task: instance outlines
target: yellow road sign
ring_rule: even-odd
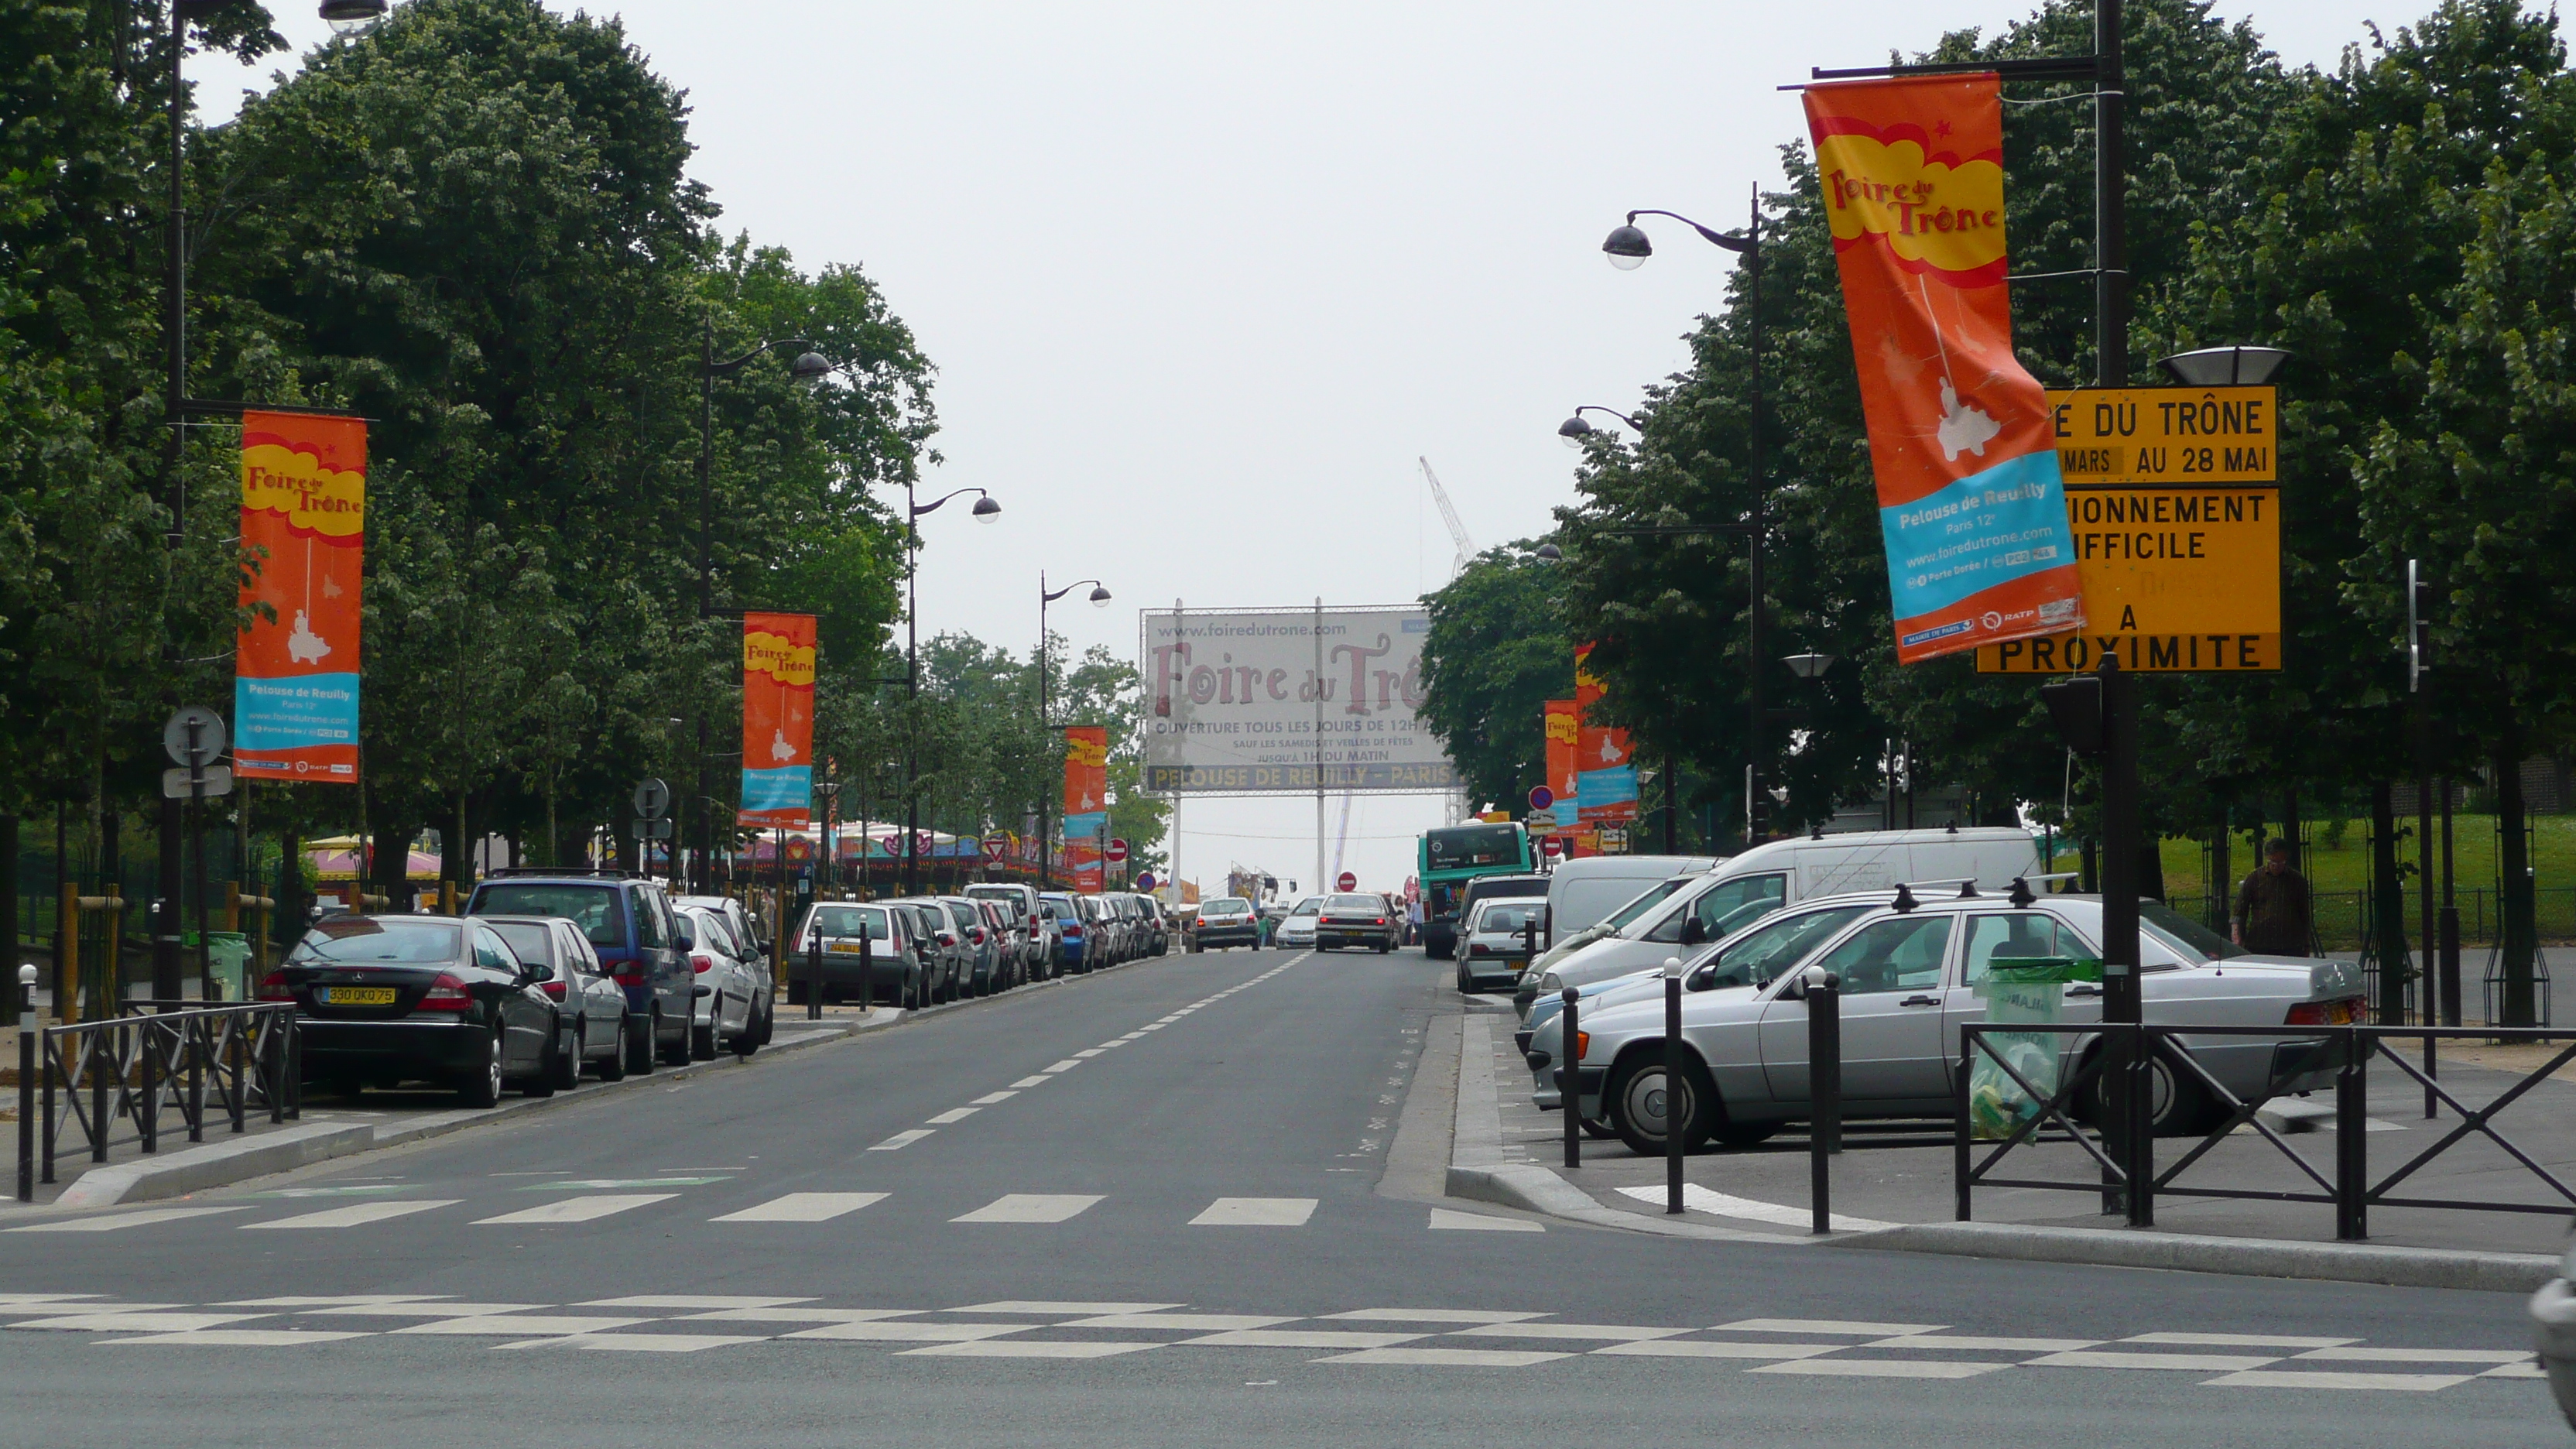
[[[2152,671],[2278,670],[2281,666],[2280,492],[2276,486],[2080,487],[2069,484],[2066,501],[2088,626],[2080,634],[1979,648],[1979,672],[2051,673],[2094,668],[2107,641],[2118,640],[2123,666]]]
[[[2277,478],[2276,389],[2268,387],[2089,389],[2048,392],[2062,475],[2069,489],[2102,484],[2148,484],[2194,486],[2211,483],[2271,482]]]

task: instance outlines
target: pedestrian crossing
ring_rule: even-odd
[[[1372,1306],[1323,1313],[1259,1312],[1179,1302],[1006,1299],[944,1307],[832,1306],[811,1298],[649,1293],[565,1304],[460,1301],[417,1295],[292,1296],[210,1304],[122,1303],[88,1294],[0,1293],[0,1329],[92,1335],[96,1344],[285,1350],[377,1338],[446,1339],[499,1351],[580,1350],[686,1354],[764,1345],[869,1347],[892,1355],[1078,1361],[1207,1350],[1288,1352],[1314,1364],[1434,1369],[1525,1368],[1595,1357],[1662,1360],[1673,1373],[1719,1372],[1940,1383],[2030,1369],[2144,1375],[2194,1387],[2346,1394],[2375,1391],[2433,1393],[2487,1380],[2543,1378],[2528,1349],[2379,1345],[2358,1338],[2157,1331],[2099,1340],[1952,1330],[1951,1325],[1808,1318],[1738,1318],[1710,1325],[1582,1321],[1542,1310]],[[1003,1201],[1042,1219],[1062,1203],[1026,1195]]]

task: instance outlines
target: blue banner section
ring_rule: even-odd
[[[741,811],[802,810],[808,808],[812,793],[810,764],[772,769],[743,771]]]
[[[2061,479],[2055,452],[2045,450],[2014,458],[1908,503],[1881,509],[1883,539],[1889,565],[1894,619],[1902,621],[1937,612],[1983,591],[2021,578],[2074,564]]]
[[[1639,797],[1637,774],[1634,765],[1624,765],[1612,768],[1578,772],[1576,806],[1578,811],[1608,807],[1637,801]]]
[[[1064,820],[1064,836],[1068,839],[1077,839],[1100,835],[1106,830],[1106,811],[1066,816]]]
[[[329,745],[354,745],[357,741],[360,677],[353,672],[262,679],[237,675],[234,714],[234,749],[237,757]]]

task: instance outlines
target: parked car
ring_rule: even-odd
[[[1193,950],[1220,950],[1235,947],[1258,948],[1262,943],[1257,913],[1253,902],[1243,897],[1228,896],[1201,902],[1198,912]]]
[[[897,903],[822,902],[811,906],[792,938],[794,951],[789,962],[788,1001],[803,1006],[813,985],[814,952],[819,948],[823,1000],[834,1003],[859,993],[872,1002],[912,1007],[926,1000],[930,967],[917,913]]]
[[[690,1034],[694,1011],[695,974],[681,947],[670,901],[661,883],[611,870],[584,872],[550,868],[503,868],[478,883],[468,904],[467,915],[536,915],[566,918],[580,927],[602,963],[626,993],[631,1021],[639,1026],[626,1063],[630,1071],[650,1072],[656,1060],[682,1066],[690,1060]]]
[[[1049,893],[1042,896],[1042,901],[1052,908],[1058,927],[1060,972],[1085,974],[1092,969],[1097,939],[1080,897],[1067,893]]]
[[[1279,921],[1273,933],[1272,944],[1281,948],[1314,947],[1317,943],[1317,935],[1323,901],[1323,896],[1307,896],[1296,901]]]
[[[675,908],[696,907],[716,911],[724,915],[733,939],[744,947],[745,958],[756,956],[766,961],[771,955],[771,933],[766,921],[757,918],[754,911],[742,902],[726,896],[677,896],[671,901]]]
[[[1645,891],[1667,881],[1681,881],[1704,873],[1722,862],[1719,858],[1654,855],[1605,855],[1565,861],[1548,873],[1547,910],[1541,944],[1543,950],[1599,924]]]
[[[1398,917],[1391,913],[1383,896],[1365,893],[1341,893],[1322,897],[1314,933],[1314,946],[1320,951],[1335,951],[1347,946],[1370,948],[1383,955],[1394,949],[1400,927]]]
[[[1105,893],[1090,893],[1081,897],[1092,914],[1092,923],[1098,936],[1100,965],[1117,966],[1128,960],[1129,932],[1127,921]]]
[[[603,968],[580,930],[569,920],[539,917],[482,917],[523,965],[547,970],[538,987],[557,1007],[556,1028],[567,1041],[557,1056],[557,1089],[574,1088],[583,1067],[592,1068],[604,1082],[624,1079],[629,1015],[625,994]]]
[[[1534,1012],[1545,1005],[1543,1000],[1533,1003],[1547,974],[1582,948],[1614,934],[1650,912],[1675,893],[1693,884],[1697,874],[1678,874],[1652,884],[1599,921],[1577,930],[1551,918],[1549,934],[1555,944],[1547,946],[1523,973],[1513,1000],[1527,1026]]]
[[[1544,900],[1525,898],[1502,898],[1480,902],[1467,917],[1457,957],[1456,979],[1460,992],[1473,995],[1491,984],[1514,985],[1529,962],[1529,928],[1534,924],[1544,933],[1548,907]]]
[[[917,919],[928,970],[923,995],[919,1005],[925,1006],[958,999],[970,968],[971,950],[944,904],[935,899],[915,898],[896,902],[911,912]]]
[[[1684,1141],[1749,1145],[1804,1115],[1808,1102],[1805,983],[1809,967],[1840,977],[1843,1112],[1855,1119],[1951,1115],[1958,1027],[1985,1017],[1976,987],[1994,961],[2051,956],[2098,957],[2102,914],[2098,896],[2032,895],[2018,888],[2012,895],[1914,899],[1909,893],[1877,892],[1831,897],[1787,913],[1690,958],[1685,968],[1684,1041],[1690,1052],[1677,1108]],[[2179,1038],[2210,1075],[2241,1097],[2271,1090],[2314,1090],[2333,1075],[2279,1049],[2298,1040],[2297,1025],[2354,1021],[2363,1004],[2359,966],[2348,962],[2253,956],[2196,922],[2151,900],[2140,902],[2144,1019],[2164,1025],[2280,1026],[2282,1036]],[[1641,1155],[1664,1152],[1663,1004],[1659,997],[1605,1006],[1582,1017],[1577,1079],[1586,1119],[1601,1118]],[[2156,1061],[2152,1115],[2159,1134],[2201,1130],[2213,1120],[2214,1104],[2197,1079]],[[1561,1016],[1534,1034],[1526,1058],[1539,1091],[1554,1101],[1553,1069],[1564,1036]],[[2099,987],[2070,986],[2064,1020],[2099,1020]],[[2057,1067],[2077,1072],[2099,1040],[2068,1033]]]
[[[1038,910],[1039,892],[1031,885],[1008,882],[988,882],[967,886],[966,893],[969,897],[1001,903],[1009,914],[1019,954],[1019,980],[1030,981],[1043,979],[1050,974],[1051,958],[1048,954]]]
[[[735,939],[721,914],[701,908],[682,907],[676,914],[701,995],[694,1002],[691,1051],[694,1060],[711,1060],[729,1047],[747,1057],[762,1044],[771,1009],[766,960]]]
[[[1167,953],[1171,943],[1172,929],[1170,916],[1161,902],[1149,894],[1139,894],[1135,897],[1147,938],[1146,954],[1160,956]]]
[[[551,1096],[562,1076],[556,1005],[540,987],[552,971],[522,963],[490,924],[452,917],[343,915],[317,922],[257,987],[258,1000],[295,1003],[304,1077],[339,1095],[421,1079],[452,1083],[465,1106],[490,1107],[513,1084],[530,1096]]]

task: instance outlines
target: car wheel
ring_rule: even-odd
[[[2215,1126],[2220,1119],[2218,1109],[2200,1083],[2185,1073],[2178,1074],[2161,1056],[2150,1065],[2151,1131],[2157,1137],[2198,1136]],[[2073,1117],[2084,1125],[2097,1127],[2108,1119],[2105,1098],[2108,1082],[2098,1076],[2074,1105]],[[2090,1068],[2096,1057],[2088,1055],[2083,1066]]]
[[[654,1034],[658,1056],[663,1064],[674,1066],[685,1066],[691,1063],[693,1027],[685,1017],[675,1037],[667,1042],[662,1038],[663,1019],[658,1010],[653,1017]]]
[[[497,1106],[503,1091],[504,1063],[502,1028],[496,1023],[489,1034],[481,1039],[475,1059],[469,1062],[459,1085],[459,1099],[467,1108],[487,1109]]]
[[[586,1041],[586,1023],[577,1020],[560,1040],[552,1061],[552,1084],[557,1091],[576,1090],[580,1084],[582,1044]]]
[[[641,1021],[628,1017],[629,1034],[626,1039],[626,1070],[637,1075],[651,1075],[656,1067],[660,1017],[657,1010]]]
[[[738,1060],[747,1061],[768,1039],[768,1029],[771,1012],[764,1012],[747,1016],[743,1030],[733,1039],[732,1048]]]
[[[1457,989],[1462,995],[1473,994],[1474,990],[1472,980],[1462,963],[1455,971],[1455,981]]]
[[[688,1056],[692,1062],[712,1061],[721,1052],[721,997],[711,997],[709,1002],[708,1023],[701,1029],[693,1022],[689,1034]]]
[[[1392,950],[1392,943],[1389,941],[1382,941],[1377,947],[1377,953],[1382,955],[1387,954]]]
[[[597,1074],[603,1083],[621,1082],[627,1073],[630,1045],[633,1035],[627,1014],[621,1012],[617,1025],[617,1040],[615,1049],[597,1063]]]
[[[1634,1055],[1614,1068],[1603,1104],[1611,1126],[1631,1150],[1642,1156],[1663,1156],[1667,1152],[1665,1134],[1668,1119],[1677,1119],[1685,1153],[1707,1141],[1717,1115],[1713,1089],[1696,1063],[1687,1063],[1678,1091],[1668,1091],[1662,1051],[1657,1049]]]
[[[1617,1133],[1607,1124],[1593,1119],[1584,1119],[1581,1124],[1581,1129],[1587,1137],[1598,1140],[1607,1140],[1616,1137]]]

